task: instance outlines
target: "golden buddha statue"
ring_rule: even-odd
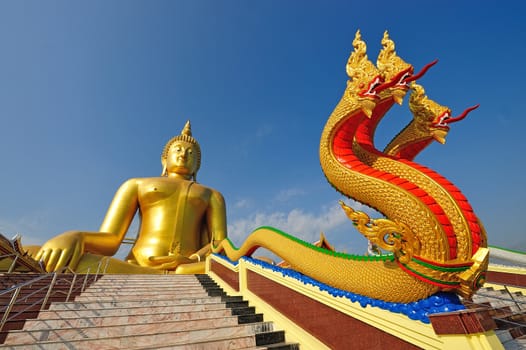
[[[89,265],[105,256],[111,256],[116,253],[138,209],[141,222],[137,238],[125,262],[115,259],[110,259],[109,270],[120,273],[163,273],[167,271],[174,273],[204,273],[204,259],[210,252],[210,242],[217,244],[226,237],[226,210],[222,194],[195,181],[201,160],[201,153],[199,144],[192,136],[189,120],[180,135],[173,137],[165,146],[161,156],[163,169],[161,177],[141,178],[133,178],[126,181],[117,191],[98,232],[72,231],[65,232],[49,240],[39,249],[34,258],[43,262],[47,271],[55,271],[67,266],[74,270],[81,272]]]

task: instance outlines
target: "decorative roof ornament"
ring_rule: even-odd
[[[362,39],[360,31],[358,30],[355,35],[353,42],[354,51],[351,53],[346,66],[346,72],[350,79],[350,84],[354,86],[357,90],[361,90],[365,88],[365,83],[373,79],[379,73],[373,63],[369,60],[366,52],[367,48],[366,43]]]
[[[370,117],[381,89],[377,89],[382,85],[383,80],[375,65],[369,60],[366,51],[366,43],[363,41],[359,30],[358,30],[353,41],[354,50],[351,54],[346,65],[346,72],[349,77],[346,89],[344,93],[344,97],[338,107],[342,111],[346,110],[350,111],[357,106],[369,117]]]
[[[381,42],[383,48],[380,52],[377,59],[377,66],[386,81],[390,80],[402,71],[406,70],[406,69],[411,67],[411,65],[400,58],[397,54],[395,50],[395,44],[389,36],[388,31],[385,31]]]

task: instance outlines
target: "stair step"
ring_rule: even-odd
[[[107,283],[109,284],[99,284],[98,282],[91,285],[85,289],[86,291],[91,290],[97,289],[116,290],[131,289],[138,290],[147,290],[151,288],[152,284],[155,284],[156,288],[165,289],[180,289],[197,288],[204,289],[200,284],[196,283],[187,283],[167,282],[159,282],[153,281],[149,283],[140,283],[142,284],[135,283],[121,284],[117,282]]]
[[[267,345],[277,343],[281,343],[285,342],[285,338],[284,331],[276,331],[268,330],[270,331],[265,331],[257,333],[256,334],[256,345],[260,346],[261,345]]]
[[[87,338],[94,339],[130,336],[138,334],[144,335],[149,334],[154,335],[158,333],[176,332],[180,335],[186,332],[192,332],[223,328],[238,326],[237,317],[231,316],[225,316],[218,318],[213,318],[178,321],[145,322],[132,324],[120,324],[104,326],[95,326],[75,328],[62,328],[38,330],[30,330],[12,331],[5,340],[5,344],[31,344],[37,341],[79,340]],[[221,325],[221,327],[216,326]]]
[[[230,310],[222,308],[218,309],[199,312],[163,312],[144,314],[132,314],[128,315],[81,317],[59,318],[50,318],[44,319],[40,318],[27,320],[24,327],[25,331],[35,330],[64,328],[106,326],[128,324],[135,324],[147,322],[180,321],[207,319],[223,317],[237,317],[239,322],[239,316],[232,316]]]
[[[125,277],[120,277],[116,275],[104,275],[95,282],[95,284],[117,284],[121,285],[140,284],[152,284],[152,282],[163,284],[182,284],[186,283],[191,284],[200,284],[198,280],[194,277],[190,275],[185,276],[181,275],[163,276],[152,276],[143,275],[139,277],[128,278],[124,276]]]
[[[83,294],[75,297],[75,301],[82,302],[108,302],[120,300],[121,301],[146,300],[163,300],[167,299],[174,300],[181,300],[195,298],[201,298],[203,299],[209,297],[207,293],[201,292],[197,293],[183,294],[143,294],[139,293],[133,294],[119,294],[108,295],[102,294],[98,296],[95,294]]]
[[[232,308],[231,311],[233,315],[240,315],[238,316],[245,315],[250,315],[255,313],[255,307],[240,307],[236,308]]]
[[[196,283],[189,284],[185,283],[184,284],[180,284],[176,282],[161,282],[151,281],[150,283],[136,284],[137,283],[131,284],[122,284],[118,282],[113,282],[110,284],[101,284],[95,283],[84,289],[86,291],[98,289],[113,290],[147,290],[151,289],[152,285],[155,285],[155,288],[164,289],[179,289],[181,290],[190,288],[194,289],[195,288],[205,289],[202,286]]]
[[[25,349],[29,347],[41,349],[78,349],[115,348],[138,349],[249,349],[298,350],[298,345],[285,343],[284,331],[273,329],[272,323],[263,321],[263,314],[255,314],[255,308],[250,306],[241,296],[229,296],[207,275],[101,275],[84,292],[75,294],[74,301],[50,303],[48,310],[42,310],[36,319],[27,320],[22,330],[12,330],[8,332],[0,332],[0,345],[5,338],[5,346],[11,349]],[[20,329],[22,321],[8,322],[10,329]],[[36,316],[35,312],[25,312],[25,316]],[[63,286],[62,291],[70,291]]]
[[[262,349],[269,350],[298,350],[300,349],[299,344],[295,343],[288,343],[282,342],[284,343],[278,343],[265,345],[265,347],[259,347],[256,349],[260,350],[264,350]]]
[[[119,336],[108,333],[104,333],[106,329],[94,329],[100,331],[99,336],[95,338],[86,338],[91,335],[89,328],[61,332],[57,331],[39,332],[32,332],[34,337],[22,337],[20,332],[15,332],[18,337],[11,338],[11,333],[5,344],[12,348],[19,348],[39,341],[38,349],[56,349],[59,344],[66,345],[70,348],[81,349],[92,349],[97,346],[107,348],[116,347],[132,349],[139,347],[150,347],[180,345],[188,346],[193,344],[206,343],[217,345],[219,341],[237,341],[242,340],[243,344],[239,344],[232,348],[254,347],[258,346],[258,325],[235,325],[178,331],[174,331],[171,327],[173,323],[144,324],[137,327],[132,326],[125,328],[118,325],[115,330]],[[38,334],[44,338],[35,338]],[[260,339],[268,339],[268,337],[260,337]],[[132,334],[122,334],[128,331]],[[75,338],[65,338],[70,335]],[[125,331],[119,333],[119,329]],[[265,345],[263,341],[260,345]],[[109,336],[100,336],[104,334]]]
[[[159,334],[155,336],[147,335],[145,336],[141,335],[126,337],[109,338],[93,340],[89,339],[85,340],[50,342],[40,342],[36,348],[40,350],[68,350],[72,349],[79,350],[108,349],[124,349],[137,350],[141,349],[156,350],[166,349],[175,350],[204,349],[227,349],[231,350],[240,349],[266,349],[255,346],[255,340],[253,335],[234,336],[216,339],[211,338],[201,341],[190,341],[179,344],[173,344],[171,332],[164,334]],[[7,347],[12,350],[28,350],[27,344],[21,345],[11,345]]]
[[[225,309],[225,304],[217,302],[206,302],[208,303],[194,304],[169,305],[135,306],[105,307],[103,306],[99,308],[80,308],[62,309],[58,308],[51,310],[41,311],[38,317],[39,319],[58,318],[73,318],[86,317],[109,316],[132,315],[148,315],[154,313],[163,312],[201,312],[210,310]]]
[[[68,310],[89,309],[93,308],[98,309],[103,308],[122,307],[157,306],[191,305],[213,303],[222,303],[219,297],[203,297],[201,298],[192,298],[172,299],[168,298],[162,299],[151,299],[129,300],[103,300],[97,301],[93,300],[89,301],[80,301],[57,303],[52,303],[49,308],[49,310]]]
[[[262,322],[263,320],[263,314],[250,314],[246,315],[238,315],[238,323],[240,324],[251,323]]]

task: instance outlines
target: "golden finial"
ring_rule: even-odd
[[[386,30],[381,41],[383,47],[378,56],[377,61],[377,66],[385,80],[388,81],[394,77],[402,71],[412,66],[407,63],[398,56],[395,50],[395,43],[390,38],[387,30]]]
[[[185,125],[181,133],[181,135],[183,135],[192,136],[191,127],[190,121],[188,120],[185,124]]]
[[[368,58],[366,51],[367,47],[365,42],[362,39],[360,31],[358,30],[353,41],[354,50],[349,57],[346,67],[346,71],[350,79],[350,84],[355,91],[357,92],[362,89],[364,85],[369,83],[374,77],[378,75],[378,71],[372,62]]]
[[[366,43],[362,39],[361,35],[360,30],[357,30],[355,37],[352,43],[354,49],[349,58],[346,67],[346,71],[350,79],[356,79],[360,77],[360,74],[359,74],[361,66],[364,60],[367,60],[366,47]]]

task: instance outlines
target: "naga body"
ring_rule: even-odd
[[[386,218],[374,219],[341,203],[343,209],[359,231],[373,243],[391,254],[378,257],[359,257],[320,249],[275,229],[261,228],[252,233],[238,250],[228,239],[213,249],[217,252],[223,252],[232,260],[251,255],[259,246],[268,249],[288,262],[291,268],[333,287],[381,300],[395,302],[413,302],[440,291],[454,291],[467,298],[481,285],[488,262],[488,251],[484,229],[466,199],[452,183],[437,173],[412,161],[415,156],[435,139],[442,143],[448,128],[446,123],[462,119],[469,110],[458,118],[450,118],[450,110],[427,99],[421,88],[415,84],[410,105],[415,119],[382,152],[376,149],[373,142],[376,126],[395,102],[401,103],[412,82],[422,75],[433,63],[425,67],[421,73],[413,75],[413,67],[400,59],[394,51],[394,44],[385,33],[376,67],[367,57],[365,43],[357,31],[346,69],[349,79],[342,97],[329,118],[322,133],[319,150],[321,167],[329,183],[337,190],[346,196],[371,207],[382,213]],[[429,120],[421,133],[415,132],[422,120]]]

